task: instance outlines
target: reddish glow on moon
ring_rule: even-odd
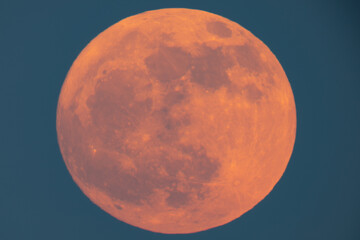
[[[186,9],[163,9],[142,13],[125,19],[108,28],[89,43],[74,62],[62,87],[57,110],[57,126],[58,140],[63,158],[73,179],[91,201],[116,218],[129,224],[155,232],[170,233],[189,233],[201,231],[228,223],[251,209],[269,193],[282,176],[292,153],[296,130],[296,112],[293,94],[287,78],[279,62],[267,46],[248,31],[236,23],[217,15],[203,11]]]

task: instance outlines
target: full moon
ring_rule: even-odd
[[[90,200],[112,216],[131,225],[154,232],[169,233],[193,233],[223,225],[239,217],[251,209],[268,195],[284,173],[292,152],[296,133],[296,111],[293,93],[285,72],[275,56],[264,43],[238,24],[221,16],[204,11],[188,9],[162,9],[142,13],[124,19],[113,25],[94,38],[77,57],[67,75],[59,97],[56,122],[59,146],[67,168],[75,182]]]

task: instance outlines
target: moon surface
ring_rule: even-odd
[[[186,9],[162,9],[142,13],[124,19],[105,30],[90,42],[75,60],[62,87],[57,107],[57,126],[58,140],[63,158],[73,179],[87,197],[102,209],[119,220],[146,230],[164,233],[189,233],[201,231],[225,224],[241,216],[266,197],[284,173],[292,152],[296,133],[296,110],[292,90],[284,71],[275,56],[264,43],[238,24],[225,18],[205,11]]]

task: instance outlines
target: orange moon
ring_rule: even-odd
[[[284,173],[292,152],[296,133],[296,109],[291,86],[278,60],[265,44],[248,31],[233,21],[205,11],[186,9],[163,9],[146,12],[126,18],[108,28],[91,41],[74,61],[62,87],[57,108],[57,126],[58,140],[63,158],[73,179],[87,197],[102,209],[114,217],[131,225],[154,232],[169,233],[192,233],[223,225],[241,216],[267,196]]]

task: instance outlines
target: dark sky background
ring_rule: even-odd
[[[300,239],[360,239],[360,99],[359,95],[360,73],[360,29],[359,6],[356,1],[312,0],[297,1],[283,0],[274,1],[210,0],[206,1],[188,0],[175,1],[143,0],[30,1],[0,0],[0,105],[1,109],[0,166],[0,240],[25,239],[67,239],[158,239]],[[238,219],[226,225],[203,232],[187,235],[166,235],[149,232],[118,221],[96,206],[84,195],[73,181],[64,164],[58,146],[55,126],[57,101],[62,84],[73,61],[90,40],[111,25],[126,17],[145,11],[170,7],[179,7],[199,9],[218,14],[238,23],[250,31],[267,45],[277,57],[285,70],[294,92],[298,120],[296,141],[292,157],[285,173],[272,192],[253,209]]]

